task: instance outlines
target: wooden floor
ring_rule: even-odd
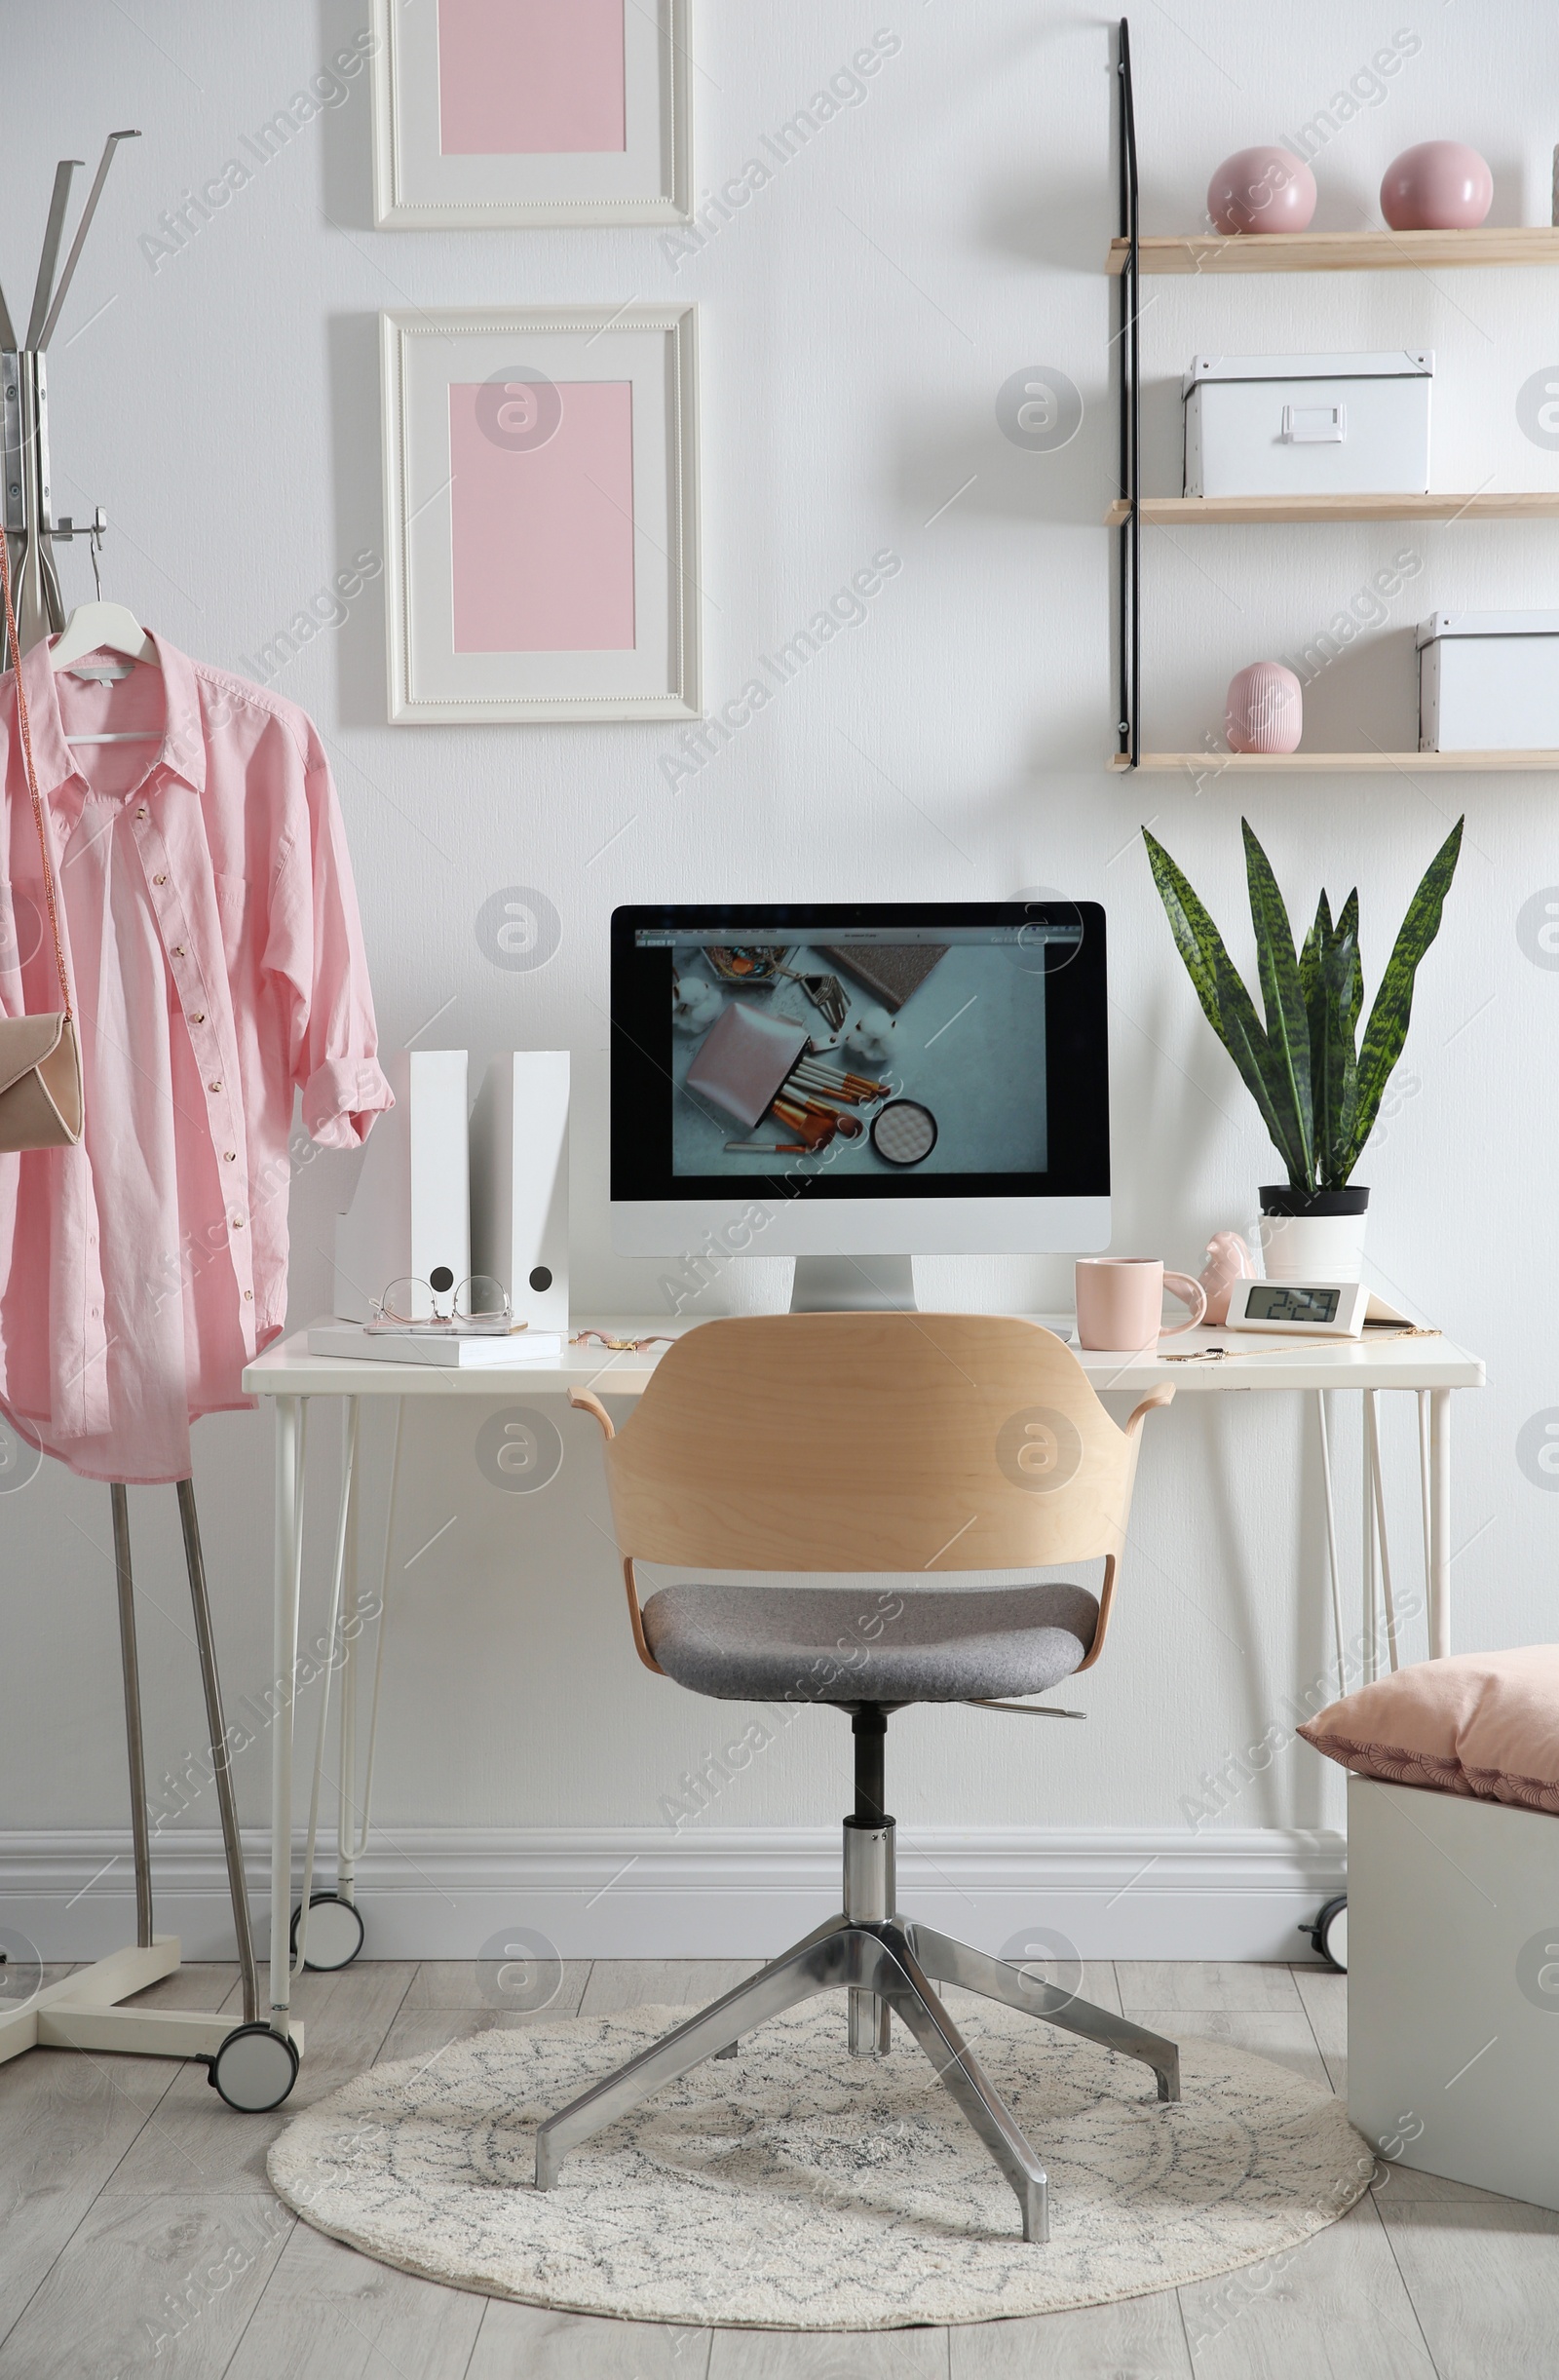
[[[1295,2252],[1211,2284],[1038,2320],[870,2334],[698,2331],[558,2315],[427,2284],[363,2258],[303,2225],[269,2193],[265,2150],[290,2115],[372,2061],[427,2054],[498,2018],[480,2002],[470,1966],[364,1962],[338,1975],[303,1977],[294,2005],[307,2023],[308,2053],[289,2105],[271,2118],[238,2116],[220,2103],[200,2066],[36,2050],[0,2068],[0,2380],[109,2380],[151,2371],[168,2380],[1550,2380],[1559,2368],[1559,2215],[1391,2167],[1349,2216]],[[1120,1963],[1090,1969],[1082,1990],[1170,2034],[1225,2038],[1340,2090],[1344,2087],[1346,1983],[1332,1974],[1275,1966]],[[596,1963],[570,1967],[550,2014],[601,2013],[642,2003],[699,2004],[752,1970],[729,1963]],[[237,1994],[231,1968],[188,1968],[142,1996],[147,2004],[221,2007]]]

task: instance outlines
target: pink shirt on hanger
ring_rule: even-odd
[[[55,673],[43,643],[22,660],[33,753],[46,812],[82,1053],[86,1131],[77,1147],[0,1156],[0,1405],[24,1434],[87,1478],[152,1483],[190,1475],[189,1422],[204,1412],[249,1404],[239,1388],[241,1366],[284,1327],[286,1294],[289,1137],[296,1090],[308,1132],[326,1147],[357,1146],[393,1097],[383,1073],[344,829],[328,767],[311,721],[289,702],[192,660],[155,636],[157,663],[110,684]],[[14,675],[0,677],[0,1015],[58,1008],[40,860],[21,753]],[[151,741],[70,748],[67,735],[153,728]]]

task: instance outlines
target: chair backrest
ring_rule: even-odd
[[[775,1571],[941,1571],[1038,1567],[1120,1555],[1128,1515],[1140,1414],[1124,1432],[1106,1411],[1075,1356],[1054,1334],[1021,1318],[923,1314],[829,1314],[715,1320],[681,1336],[663,1358],[629,1420],[605,1449],[618,1544],[630,1561]]]

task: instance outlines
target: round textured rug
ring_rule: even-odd
[[[897,2024],[888,2059],[850,2057],[842,1994],[828,1994],[762,2026],[732,2060],[708,2061],[572,2154],[551,2193],[532,2185],[534,2125],[689,2014],[665,2008],[480,2032],[429,2058],[371,2068],[296,2119],[270,2151],[269,2175],[280,2196],[313,2225],[380,2260],[441,2283],[567,2310],[686,2323],[849,2330],[963,2322],[1097,2303],[1208,2279],[1295,2246],[1342,2215],[1369,2185],[1373,2159],[1336,2097],[1267,2060],[1213,2041],[1182,2043],[1182,2101],[1160,2106],[1144,2067],[985,2001],[949,1991],[947,2006],[1048,2170],[1050,2242],[1025,2245],[1013,2194],[916,2047]]]

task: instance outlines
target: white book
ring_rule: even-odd
[[[309,1326],[308,1353],[313,1355],[458,1368],[501,1369],[557,1361],[562,1352],[561,1334],[528,1328],[503,1337],[459,1335],[407,1330],[370,1331],[360,1324],[326,1321]]]

